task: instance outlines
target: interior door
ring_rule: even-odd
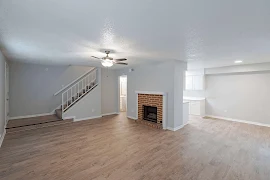
[[[6,62],[5,69],[5,106],[6,122],[9,120],[9,67],[7,63]]]
[[[125,112],[126,112],[127,108],[127,78],[125,77],[121,77],[120,82],[120,111]]]

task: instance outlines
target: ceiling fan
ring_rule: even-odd
[[[105,57],[100,58],[95,56],[91,56],[91,57],[101,60],[101,64],[105,67],[109,67],[113,66],[113,64],[128,65],[128,63],[121,62],[121,61],[125,61],[128,59],[124,58],[118,59],[114,59],[111,57],[109,57],[110,51],[105,51],[106,55]]]

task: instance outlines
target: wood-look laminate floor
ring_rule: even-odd
[[[78,180],[91,179],[102,180],[106,179],[119,180],[131,180],[150,179],[161,180],[165,179],[190,180],[217,180],[221,179],[232,180],[270,180],[270,128],[244,124],[219,120],[203,119],[192,117],[188,125],[176,132],[166,131],[150,128],[127,119],[124,114],[114,116],[108,116],[104,118],[73,123],[60,126],[51,127],[16,133],[8,133],[0,150],[0,179],[13,180],[17,179],[24,180],[38,179],[61,180],[74,179]]]

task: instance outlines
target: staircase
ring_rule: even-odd
[[[31,130],[50,127],[54,126],[63,125],[67,125],[73,122],[73,119],[67,119],[63,120],[63,113],[67,112],[68,110],[94,89],[98,85],[97,76],[97,68],[93,68],[88,72],[80,77],[76,80],[70,83],[70,84],[63,88],[61,90],[54,94],[55,96],[61,93],[62,93],[62,99],[61,108],[56,110],[54,115],[39,116],[37,117],[25,118],[9,121],[6,128],[7,133],[14,133]]]
[[[61,108],[56,110],[55,109],[56,116],[60,118],[61,119],[63,119],[63,113],[64,113],[70,109],[68,108],[70,108],[83,98],[84,96],[90,92],[98,85],[97,76],[97,68],[94,68],[86,74],[75,82],[67,88],[62,88],[66,90],[62,93],[62,99]]]

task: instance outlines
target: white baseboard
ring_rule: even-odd
[[[205,117],[207,117],[219,119],[229,121],[243,123],[254,125],[268,127],[270,127],[270,124],[266,124],[262,123],[249,121],[236,119],[224,117],[218,116],[209,115],[205,115]]]
[[[4,131],[2,135],[0,137],[0,149],[4,140],[4,138],[6,134],[6,129],[4,129]]]
[[[74,119],[77,117],[73,116],[69,116],[71,117],[64,117],[61,119],[65,120]]]
[[[114,112],[110,113],[106,113],[101,115],[102,116],[115,115],[120,113]]]
[[[103,117],[101,116],[93,116],[91,117],[82,118],[78,119],[74,118],[74,122],[80,121],[94,119]]]
[[[14,117],[10,117],[9,120],[21,119],[25,118],[29,118],[43,116],[52,115],[56,113],[51,113],[53,112],[49,113],[39,114],[32,115],[20,116]]]
[[[137,120],[137,118],[131,116],[127,116],[127,118],[135,120]]]
[[[100,116],[96,116],[88,117],[84,118],[76,119],[76,116],[64,117],[63,116],[63,120],[72,119],[74,119],[74,121],[80,121],[93,119],[98,118],[100,118],[104,116],[112,115],[119,114],[116,112],[112,112],[114,113],[109,113],[103,114]]]
[[[180,126],[178,126],[174,128],[170,127],[167,127],[167,129],[172,131],[176,131],[184,127],[186,124]]]

